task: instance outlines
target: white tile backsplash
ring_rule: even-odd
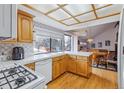
[[[0,55],[3,53],[8,56],[12,57],[12,49],[15,47],[20,46],[24,48],[25,58],[28,57],[32,56],[33,54],[33,44],[29,43],[19,43],[15,44],[0,44]]]

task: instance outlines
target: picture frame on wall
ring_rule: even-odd
[[[111,46],[111,41],[110,40],[106,40],[105,42],[105,46]]]
[[[91,46],[93,48],[95,48],[95,43],[92,43]]]
[[[102,42],[98,42],[98,47],[101,48],[102,48]]]

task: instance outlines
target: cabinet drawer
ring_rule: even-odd
[[[89,61],[88,60],[88,58],[87,57],[77,56],[77,60]]]

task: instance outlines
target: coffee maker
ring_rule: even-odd
[[[19,60],[24,59],[24,51],[23,47],[14,47],[12,53],[12,60]]]

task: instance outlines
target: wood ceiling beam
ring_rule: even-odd
[[[95,8],[94,4],[91,4],[91,5],[93,9],[94,14],[96,18],[97,20],[98,18]]]
[[[108,4],[99,8],[96,8],[96,10],[97,10],[107,7],[111,6],[113,4]]]
[[[94,11],[93,10],[83,13],[78,14],[74,16],[75,17],[83,15]],[[109,4],[102,7],[94,9],[97,10],[107,7],[111,6],[113,4]],[[72,18],[72,17],[68,17],[70,18],[66,18],[58,21],[62,21],[67,20]]]
[[[93,12],[93,10],[83,13],[73,16],[74,17],[80,16],[88,13]],[[73,17],[68,17],[70,18],[66,18],[58,21],[62,21],[67,20],[72,18]]]
[[[46,15],[42,12],[38,10],[27,4],[20,4],[30,9],[38,12],[44,15],[53,20],[62,24],[66,26],[68,26],[68,25],[60,21],[58,21],[58,20],[51,17],[47,15]]]
[[[100,19],[113,16],[121,14],[119,13],[121,12],[117,13],[105,16],[101,17],[98,17],[98,19],[93,19],[81,22],[69,25],[64,23],[59,20],[53,18],[47,15],[46,16],[53,20],[58,22],[66,26],[72,26],[77,24],[84,23],[91,21]],[[44,13],[38,10],[27,4],[21,4],[24,6],[30,8],[30,9],[38,12],[44,15],[46,15]],[[93,10],[85,13],[79,14],[75,16],[67,18],[67,19],[74,18],[78,16],[92,12],[93,12]],[[98,10],[112,5],[113,4],[109,4],[107,5],[96,9],[94,10]],[[64,22],[64,19],[63,20]]]
[[[58,4],[57,5],[68,14],[79,23],[81,22],[73,16],[69,11],[62,7]]]
[[[51,13],[54,12],[59,9],[61,8],[59,7],[58,7],[54,9],[50,11],[49,11],[46,13],[44,14],[47,15]],[[60,6],[63,7],[67,5],[68,4],[65,4],[63,5]]]
[[[97,20],[109,17],[113,16],[118,15],[121,13],[119,12],[114,14],[113,14],[101,17],[98,17],[98,19],[93,19],[81,22],[80,23],[85,23],[88,22],[95,20]],[[68,26],[72,26],[78,24],[79,24],[79,23],[75,23],[70,25],[65,24]]]

